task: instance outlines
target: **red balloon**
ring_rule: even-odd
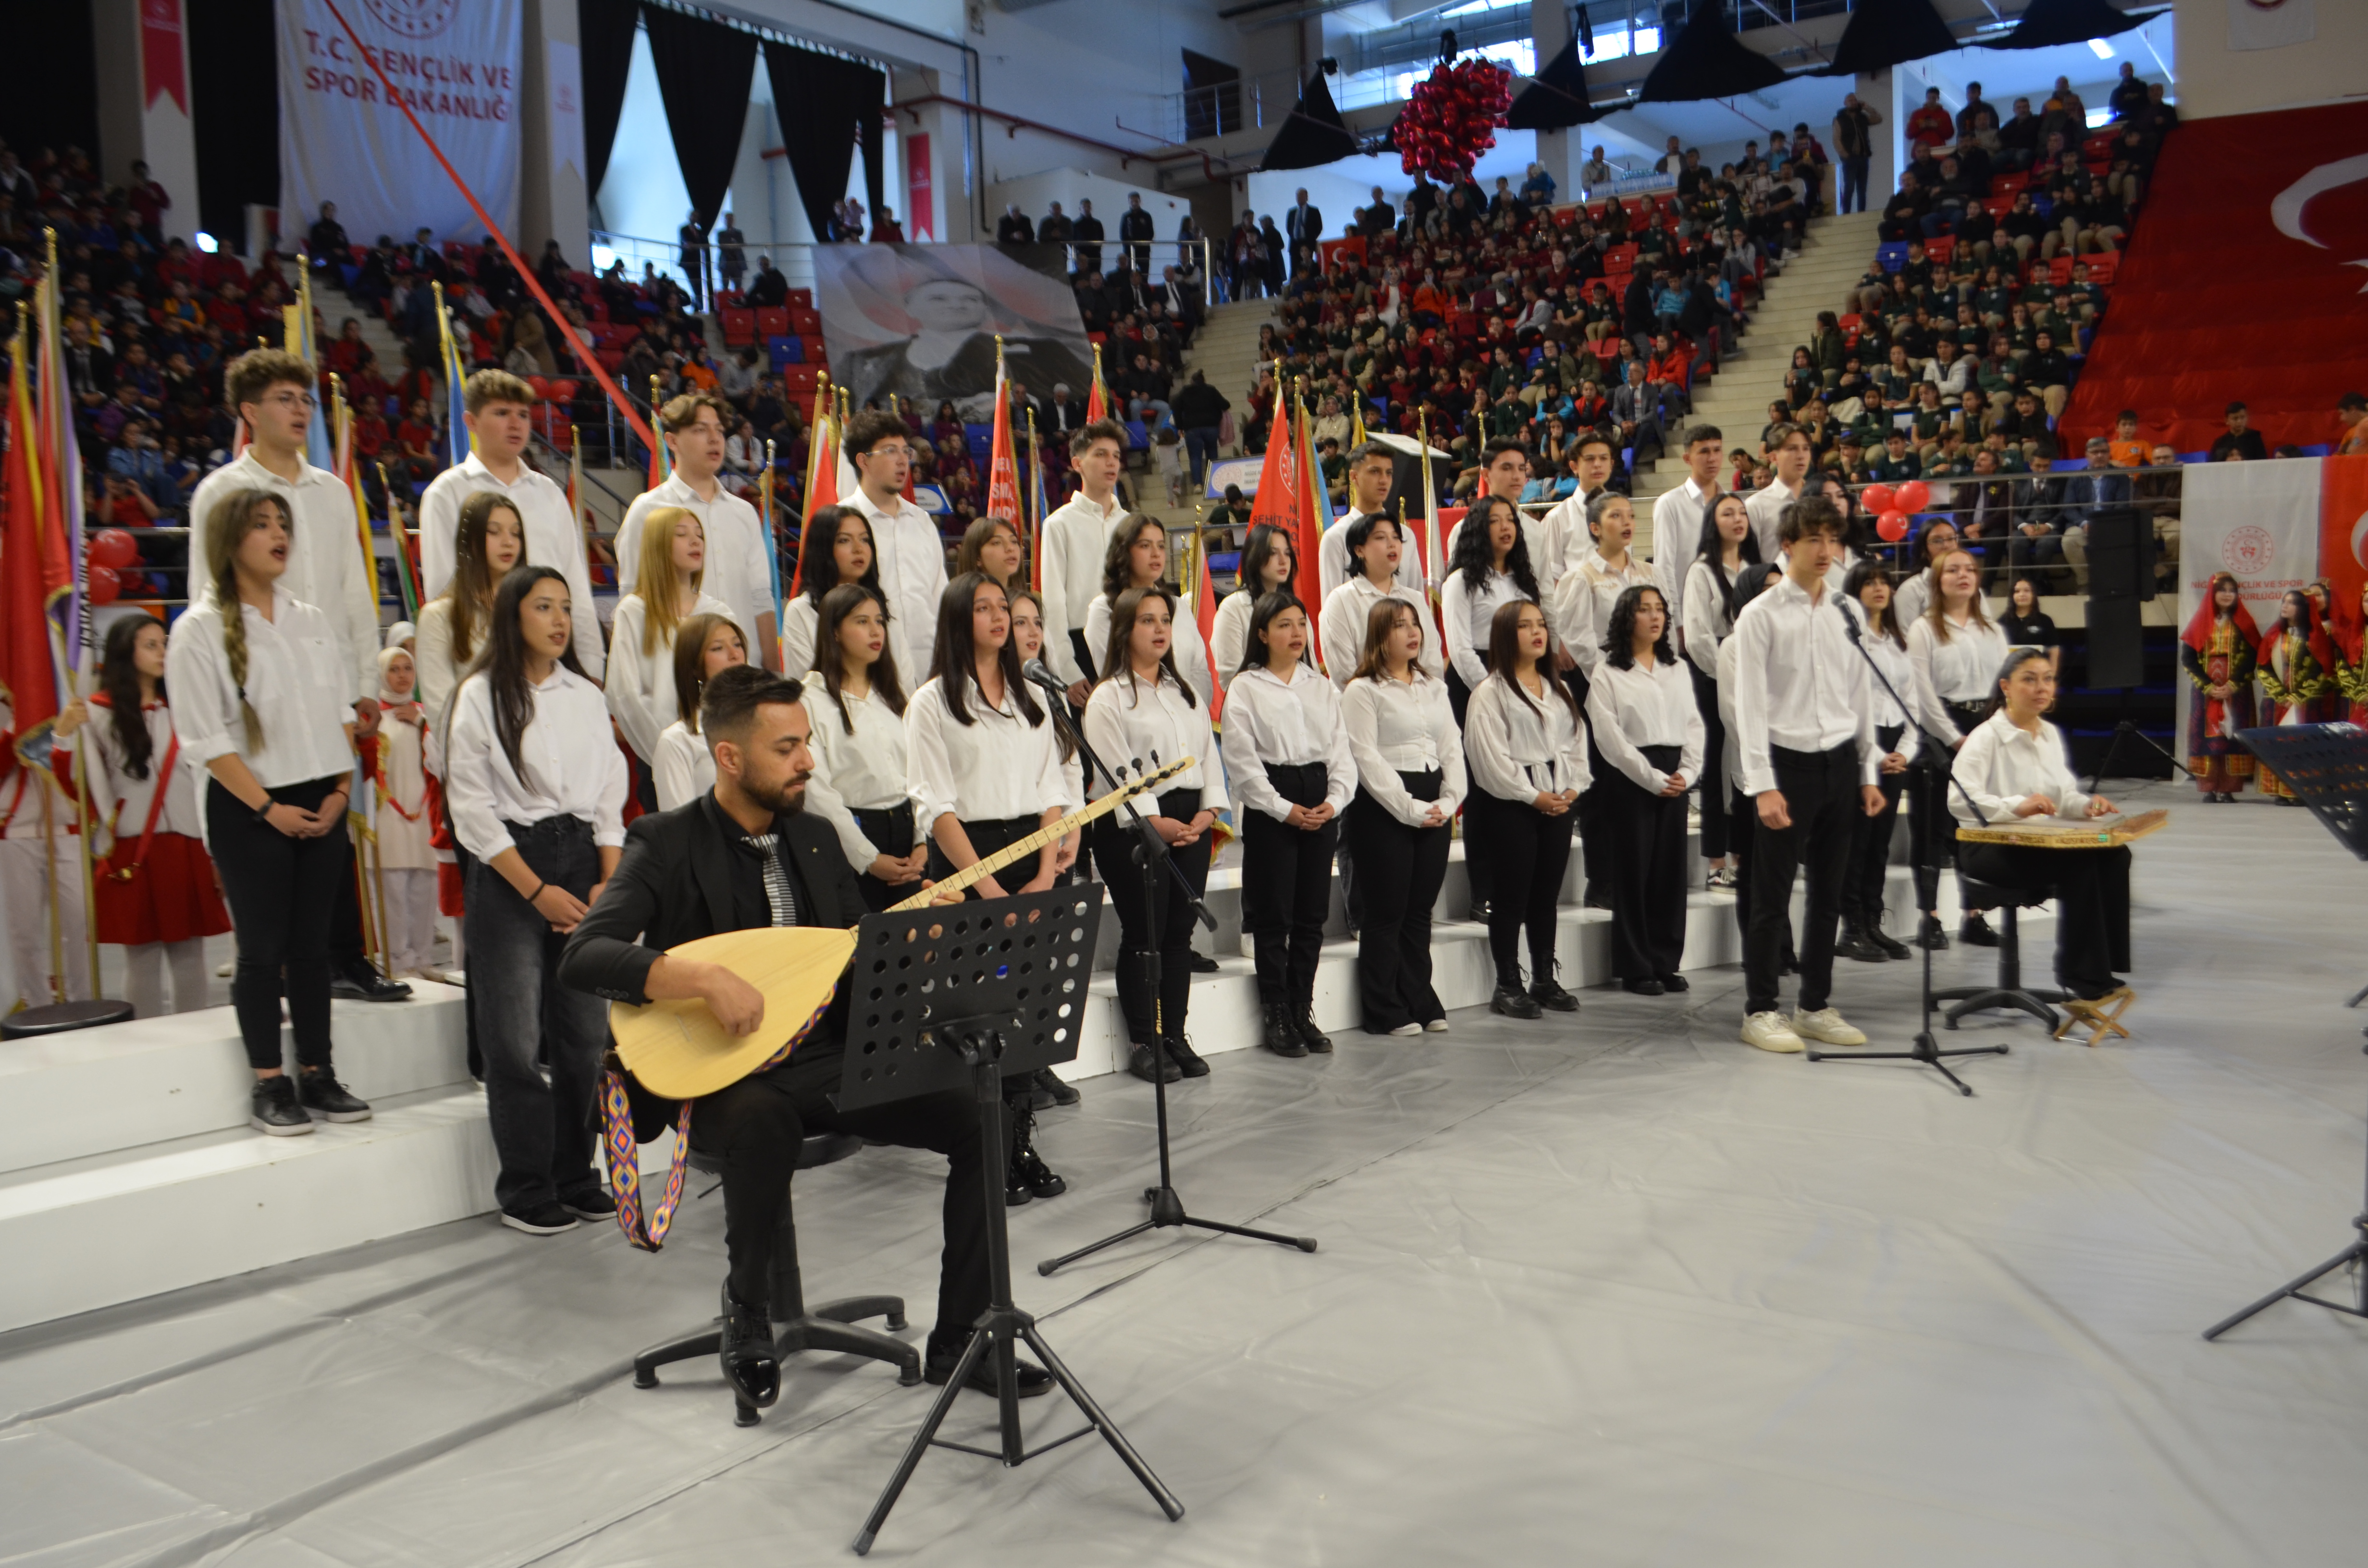
[[[1915,513],[1923,511],[1930,501],[1930,490],[1928,485],[1920,480],[1910,480],[1900,485],[1896,493],[1897,507],[1907,512]]]
[[[1861,503],[1866,510],[1878,516],[1894,510],[1896,505],[1894,492],[1888,484],[1875,483],[1868,486],[1861,495]]]
[[[1907,513],[1894,509],[1882,512],[1877,522],[1876,530],[1881,540],[1896,543],[1905,539],[1908,531],[1909,520]]]
[[[119,528],[108,528],[93,536],[87,548],[90,560],[105,567],[119,568],[131,566],[140,559],[138,547],[130,532]]]
[[[94,562],[87,569],[87,595],[92,603],[102,606],[113,603],[119,596],[121,585],[116,571],[108,565]]]

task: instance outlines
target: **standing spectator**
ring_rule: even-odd
[[[1101,264],[1100,244],[1106,232],[1101,221],[1093,215],[1090,199],[1080,199],[1077,216],[1070,226],[1076,245],[1076,268],[1081,275],[1099,275]]]
[[[1906,123],[1906,132],[1911,144],[1936,150],[1953,140],[1955,133],[1955,122],[1941,101],[1941,90],[1937,86],[1927,88],[1923,104],[1911,113]]]
[[[2127,119],[2145,106],[2147,100],[2147,85],[2136,77],[2135,62],[2124,59],[2119,68],[2118,78],[2109,96],[2109,108],[2114,120],[2120,121]]]
[[[1171,414],[1187,447],[1190,487],[1196,495],[1201,492],[1208,466],[1217,456],[1222,419],[1232,404],[1218,390],[1206,384],[1201,370],[1191,370],[1186,385],[1176,392],[1170,402]]]
[[[1294,278],[1312,261],[1322,235],[1324,220],[1321,210],[1310,203],[1307,190],[1302,187],[1296,191],[1295,203],[1285,214],[1285,233],[1291,248],[1291,272]]]
[[[2368,395],[2354,392],[2343,394],[2338,403],[2338,417],[2344,427],[2344,432],[2334,445],[2334,456],[2368,454]]]
[[[745,236],[736,225],[735,214],[728,210],[723,215],[723,225],[714,235],[717,251],[722,290],[728,292],[739,290],[746,273]]]
[[[1872,128],[1884,122],[1878,111],[1861,103],[1854,92],[1846,96],[1842,108],[1835,115],[1832,127],[1836,153],[1842,170],[1837,211],[1844,213],[1865,210],[1868,174],[1872,152]]]
[[[996,239],[999,245],[1023,245],[1036,243],[1035,228],[1030,220],[1021,212],[1017,203],[1009,203],[1002,218],[998,220]]]
[[[2217,462],[2237,459],[2258,461],[2267,460],[2269,453],[2260,433],[2248,427],[2248,410],[2243,402],[2232,402],[2226,408],[2226,430],[2214,440],[2209,451],[2209,460]]]
[[[678,230],[678,264],[689,284],[693,311],[703,311],[707,277],[707,235],[695,211],[691,211]]]
[[[1119,238],[1127,243],[1124,254],[1128,268],[1137,275],[1147,275],[1150,266],[1150,243],[1156,235],[1152,215],[1143,208],[1139,195],[1130,193],[1128,209],[1120,217]]]
[[[350,248],[346,233],[336,220],[335,202],[323,202],[318,220],[311,226],[307,237],[308,252],[312,266],[317,270],[323,270],[350,259]]]

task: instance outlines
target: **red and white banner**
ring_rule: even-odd
[[[313,223],[322,202],[335,202],[348,237],[366,245],[382,233],[405,241],[422,225],[438,240],[479,240],[484,228],[394,104],[368,59],[358,58],[341,14],[499,226],[515,231],[518,201],[522,5],[515,0],[277,0],[279,70],[282,233],[302,234]]]
[[[2334,410],[2343,392],[2358,390],[2368,302],[2368,103],[2356,103],[2188,121],[2166,140],[2144,212],[2118,269],[2105,318],[2061,424],[2060,449],[2076,453],[2089,436],[2110,436],[2120,409],[2138,411],[2144,437],[2188,454],[2207,449],[2222,429],[2226,403],[2243,400],[2269,447],[2331,444],[2340,432]]]
[[[152,108],[159,96],[169,96],[185,117],[188,111],[185,65],[184,25],[181,0],[142,0],[141,12],[143,108]]]
[[[906,163],[905,231],[912,241],[935,240],[933,174],[930,163],[930,138],[927,132],[907,133],[902,139]]]

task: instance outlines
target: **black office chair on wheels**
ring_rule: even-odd
[[[897,1364],[900,1384],[910,1387],[922,1380],[919,1346],[855,1324],[868,1317],[883,1317],[890,1331],[907,1327],[903,1299],[885,1295],[854,1297],[807,1307],[803,1301],[792,1210],[785,1204],[774,1243],[770,1303],[777,1352],[784,1358],[795,1351],[851,1354]],[[658,1387],[657,1368],[671,1363],[717,1356],[721,1346],[720,1326],[649,1348],[634,1358],[634,1386],[643,1388]],[[803,1142],[796,1169],[809,1170],[850,1157],[864,1146],[861,1139],[848,1133],[810,1134]],[[720,1162],[694,1149],[688,1157],[689,1167],[708,1176],[720,1175]],[[758,1409],[735,1401],[735,1426],[754,1426],[762,1418]]]
[[[1976,1011],[2009,1008],[2028,1012],[2052,1029],[2059,1023],[2054,1005],[2068,1000],[2066,993],[2023,986],[2019,948],[2018,908],[2042,905],[2055,896],[2054,887],[2007,887],[1961,876],[1961,895],[1965,907],[1997,909],[2001,915],[1997,980],[1993,985],[1955,987],[1938,990],[1931,994],[1935,1004],[1944,1004],[1945,1027],[1955,1030],[1962,1017]]]

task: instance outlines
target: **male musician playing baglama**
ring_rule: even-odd
[[[700,728],[714,758],[717,778],[710,795],[633,822],[619,868],[568,943],[560,968],[563,983],[620,1003],[700,999],[734,1035],[752,1035],[766,1020],[760,992],[725,967],[669,956],[666,950],[704,936],[766,926],[852,926],[869,912],[852,869],[829,824],[803,814],[813,762],[800,683],[739,665],[711,679],[700,706]],[[827,1098],[839,1081],[848,1004],[842,994],[787,1061],[695,1102],[690,1143],[722,1161],[729,1271],[723,1290],[723,1371],[749,1405],[771,1404],[780,1383],[768,1312],[772,1243],[803,1137],[837,1131],[947,1155],[939,1306],[925,1353],[925,1377],[940,1385],[949,1379],[990,1298],[983,1163],[973,1096],[956,1089],[843,1114]],[[653,1139],[678,1108],[630,1082],[637,1135]],[[1052,1386],[1049,1375],[1022,1362],[1019,1392],[1038,1395]],[[995,1392],[993,1358],[985,1358],[970,1386]]]

